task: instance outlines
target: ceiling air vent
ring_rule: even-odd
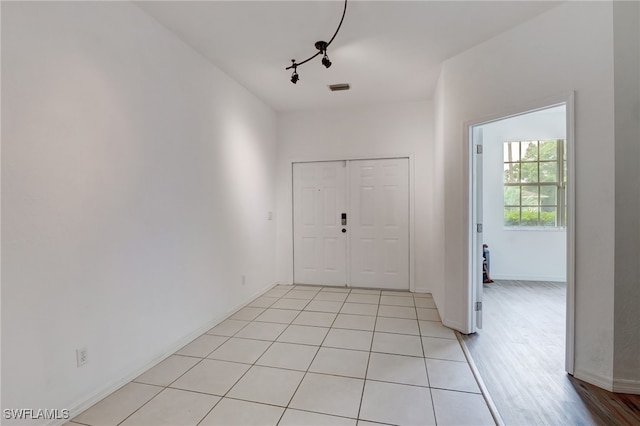
[[[344,83],[342,84],[336,84],[330,85],[328,86],[331,91],[345,91],[350,89],[350,85],[348,83]]]

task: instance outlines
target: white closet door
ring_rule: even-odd
[[[349,165],[350,171],[349,215],[347,228],[350,236],[350,284],[355,287],[370,287],[390,289],[409,289],[409,163],[407,158],[393,159],[351,161]]]
[[[342,161],[332,162],[294,163],[293,168],[294,259],[294,282],[300,284],[347,285],[347,263],[346,242],[347,234],[342,232],[341,213],[346,211],[346,162]]]

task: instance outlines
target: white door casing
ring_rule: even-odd
[[[300,284],[343,285],[408,290],[410,281],[409,158],[404,158],[386,159],[293,163],[293,192],[294,282]],[[341,222],[343,212],[347,215],[347,224],[342,227]]]

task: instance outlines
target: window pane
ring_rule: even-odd
[[[557,220],[557,211],[556,207],[542,207],[540,215],[540,221],[542,226],[556,226]]]
[[[549,160],[557,160],[557,140],[547,140],[545,141],[541,141],[539,147],[539,157],[540,161]]]
[[[538,161],[538,141],[521,141],[522,157],[522,161]]]
[[[524,183],[538,183],[538,163],[520,163],[521,167],[521,181]]]
[[[519,183],[520,167],[520,163],[504,163],[504,183]]]
[[[539,174],[540,182],[558,182],[557,167],[557,162],[540,162],[540,170]]]
[[[516,186],[505,186],[504,189],[504,206],[520,206],[520,187]]]
[[[504,162],[516,162],[520,161],[520,155],[519,146],[520,146],[519,142],[505,142],[504,147]]]
[[[557,205],[557,186],[540,186],[540,204],[543,206],[553,206]]]
[[[523,207],[522,209],[520,226],[538,226],[539,222],[538,220],[539,208],[537,207]]]
[[[539,199],[538,192],[539,188],[538,186],[528,185],[527,186],[523,185],[521,188],[521,206],[539,206]]]
[[[504,226],[518,226],[520,223],[520,209],[517,207],[504,207]]]

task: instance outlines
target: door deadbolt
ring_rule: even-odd
[[[346,233],[347,231],[344,227],[342,230],[342,233]]]

